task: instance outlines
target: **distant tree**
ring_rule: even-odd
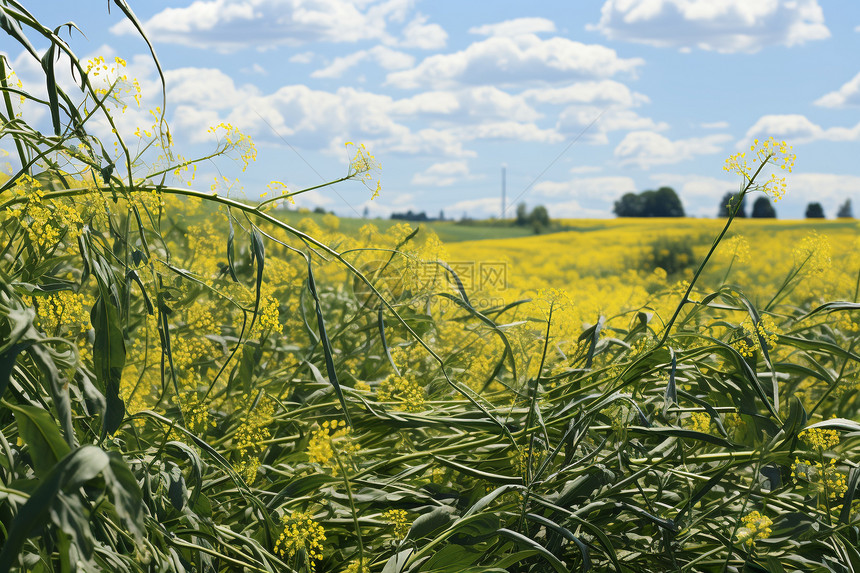
[[[445,219],[444,210],[440,210],[439,216],[439,220],[442,221],[446,220]]]
[[[518,204],[516,211],[516,219],[515,223],[519,226],[524,226],[528,224],[528,213],[526,203],[522,202]]]
[[[753,205],[751,216],[753,218],[776,218],[776,212],[769,198],[764,196],[758,198]]]
[[[369,209],[366,205],[363,210],[363,218],[366,219],[369,217]]]
[[[619,217],[639,217],[644,216],[643,213],[644,202],[641,196],[635,193],[629,192],[622,196],[619,200],[614,203],[613,212]]]
[[[825,218],[825,214],[822,205],[818,202],[810,202],[807,206],[805,214],[805,217],[809,219],[821,219]]]
[[[837,212],[837,218],[853,218],[853,212],[851,203],[851,199],[849,197],[839,208]]]
[[[639,194],[628,193],[615,202],[613,210],[616,215],[620,217],[685,217],[683,206],[676,192],[671,187],[662,187],[657,190],[648,190]]]
[[[651,192],[647,191],[642,195],[646,195],[646,216],[651,217],[684,217],[685,213],[680,199],[672,187],[660,187],[657,191]]]
[[[314,208],[313,213],[320,214],[324,214],[327,212],[326,211],[323,207],[319,206],[318,206]]]
[[[533,208],[533,209],[529,216],[529,221],[537,234],[538,233],[549,227],[550,221],[547,209],[544,206],[540,205]]]
[[[736,205],[737,198],[737,194],[732,192],[727,192],[723,197],[720,204],[717,217],[720,218],[727,218]],[[746,218],[746,198],[745,196],[741,202],[741,206],[736,215],[739,218]]]

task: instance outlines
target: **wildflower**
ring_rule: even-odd
[[[342,420],[325,420],[319,428],[313,432],[309,441],[307,453],[311,463],[316,463],[331,468],[334,474],[337,474],[339,465],[337,459],[338,454],[349,456],[356,452],[359,448],[352,435],[351,429],[346,426],[346,422]]]
[[[735,235],[726,241],[725,245],[727,252],[731,253],[734,258],[740,263],[744,263],[750,261],[750,249],[748,241],[741,235]]]
[[[275,402],[266,396],[261,394],[255,406],[250,395],[244,394],[241,400],[242,404],[239,411],[243,412],[240,425],[232,441],[233,447],[240,459],[236,469],[241,472],[249,483],[253,483],[260,464],[259,459],[265,446],[262,442],[272,437],[269,429],[274,417]]]
[[[829,501],[834,501],[842,497],[847,491],[846,475],[838,470],[835,459],[831,459],[829,463],[817,462],[797,458],[791,467],[791,478],[805,480],[813,490],[819,493],[819,505],[825,508]]]
[[[687,424],[691,430],[703,433],[709,433],[709,431],[711,420],[710,416],[704,412],[693,412],[690,417]]]
[[[831,246],[827,238],[820,235],[816,232],[813,232],[804,238],[794,251],[795,263],[800,267],[805,267],[810,274],[817,276],[823,276],[829,271],[832,265],[831,250]]]
[[[374,172],[381,170],[381,166],[377,159],[371,154],[367,150],[364,144],[355,144],[351,142],[346,142],[345,146],[348,150],[351,145],[354,149],[354,154],[350,162],[348,170],[347,178],[360,180],[366,186],[373,191],[371,201],[379,195],[381,188],[381,181],[377,179],[375,189],[371,184],[375,177]]]
[[[742,176],[747,183],[751,182],[754,175],[763,165],[770,164],[783,170],[792,171],[796,158],[791,147],[785,141],[777,142],[772,136],[762,142],[756,138],[750,148],[750,152],[755,157],[751,164],[747,161],[746,152],[740,152],[729,157],[725,160],[724,171],[733,172]],[[785,178],[779,178],[772,173],[770,179],[763,184],[759,184],[756,188],[773,197],[775,202],[783,197],[786,191],[786,185]]]
[[[394,526],[394,535],[399,539],[405,538],[410,528],[410,526],[406,510],[396,509],[392,509],[382,513],[382,518]]]
[[[403,376],[392,374],[378,384],[376,391],[378,401],[397,401],[401,403],[407,411],[414,412],[419,412],[424,410],[424,388],[414,380]]]
[[[773,523],[771,519],[757,511],[753,511],[742,518],[743,527],[738,530],[738,541],[744,544],[749,548],[752,548],[757,540],[769,538],[772,532],[771,527]]]
[[[315,562],[322,559],[323,543],[326,539],[324,527],[314,520],[309,512],[293,511],[289,516],[285,515],[280,518],[284,528],[274,546],[274,551],[283,557],[294,557],[299,550],[304,550],[310,571],[315,571]]]
[[[810,428],[798,433],[801,439],[812,447],[819,450],[826,450],[835,447],[840,441],[839,433],[835,430],[816,428]]]

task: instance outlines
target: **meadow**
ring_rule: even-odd
[[[2,7],[8,35],[25,46],[23,28],[47,38],[77,72],[80,93],[66,93],[46,62],[47,100],[29,93],[0,57],[4,145],[13,151],[0,191],[0,571],[277,571],[353,573],[607,571],[860,571],[858,361],[860,246],[854,220],[827,222],[720,220],[567,221],[567,233],[480,239],[445,222],[424,227],[288,213],[281,208],[297,193],[274,181],[260,203],[234,198],[222,184],[194,180],[196,161],[177,154],[160,108],[152,111],[153,125],[127,141],[115,133],[97,137],[90,118],[107,122],[136,100],[136,82],[123,75],[124,61],[79,61],[61,38],[14,3]],[[726,160],[744,194],[786,192],[770,170],[791,169],[796,158],[787,144],[770,139]],[[253,142],[230,124],[211,128],[219,143],[211,158],[247,165],[255,155]],[[363,182],[371,195],[380,191],[377,160],[362,145],[348,144],[352,159],[344,180]],[[48,134],[32,126],[20,105],[42,106],[52,125]]]

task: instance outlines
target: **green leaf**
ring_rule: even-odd
[[[22,440],[28,445],[36,474],[41,477],[45,476],[56,464],[60,460],[68,454],[70,447],[62,437],[57,423],[46,410],[33,406],[8,404],[8,406],[14,413]]]
[[[104,393],[106,400],[106,407],[102,425],[102,435],[113,434],[119,427],[125,415],[125,406],[120,396],[120,385],[122,373],[126,358],[125,342],[119,323],[119,316],[116,308],[111,302],[107,301],[102,293],[97,299],[93,306],[91,313],[91,321],[95,330],[95,340],[93,348],[93,360],[96,374],[100,389]]]

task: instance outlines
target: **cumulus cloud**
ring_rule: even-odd
[[[673,140],[652,131],[632,131],[626,135],[614,150],[614,155],[624,164],[636,165],[643,169],[649,169],[656,165],[677,163],[691,158],[696,155],[702,155],[720,152],[723,148],[723,144],[730,140],[731,136],[724,134],[718,134],[697,138],[692,138]]]
[[[456,202],[445,208],[447,215],[455,217],[460,214],[474,218],[492,216],[498,216],[501,209],[500,197],[491,197],[489,198],[483,198],[464,200]]]
[[[562,87],[545,87],[525,90],[521,95],[526,99],[539,103],[545,103],[557,105],[577,104],[618,105],[628,107],[634,107],[650,102],[649,98],[643,94],[635,92],[622,83],[612,80],[602,80],[600,81],[585,81],[573,83]]]
[[[387,70],[396,70],[410,67],[414,64],[415,58],[408,54],[380,45],[367,50],[363,50],[341,57],[337,57],[326,67],[311,73],[312,78],[340,78],[344,72],[364,61],[370,60],[375,62],[381,67]]]
[[[453,161],[434,163],[422,172],[417,173],[412,177],[411,182],[413,185],[417,185],[437,187],[444,187],[468,180],[473,180],[480,177],[471,174],[466,160],[461,160]]]
[[[314,52],[308,51],[304,52],[298,53],[290,57],[288,61],[293,63],[308,64],[312,62],[315,56]]]
[[[544,40],[532,34],[513,37],[495,36],[471,44],[464,50],[448,54],[439,54],[428,57],[412,69],[389,73],[386,84],[405,89],[414,89],[424,87],[449,88],[464,84],[481,85],[520,85],[527,82],[548,82],[569,81],[573,78],[607,78],[620,73],[635,74],[637,68],[645,62],[640,58],[620,58],[615,51],[604,46],[583,44],[559,36]]]
[[[718,129],[723,130],[729,128],[729,123],[726,121],[719,121],[715,122],[710,122],[700,123],[700,127],[704,129]]]
[[[580,177],[565,181],[546,181],[538,183],[534,187],[535,192],[547,197],[560,197],[608,201],[628,192],[635,192],[637,188],[633,179],[625,176],[604,176],[602,177]]]
[[[599,23],[588,28],[602,32],[609,39],[637,42],[659,47],[670,47],[688,51],[694,48],[725,53],[745,52],[751,53],[772,45],[792,46],[830,37],[830,33],[825,23],[822,9],[817,0],[771,0],[761,1],[739,0],[651,0],[643,1],[621,0],[606,0],[603,6]]]
[[[487,36],[518,36],[526,34],[551,33],[556,31],[555,24],[550,20],[544,18],[534,17],[512,19],[494,24],[489,24],[470,28],[468,33]]]
[[[738,142],[738,146],[747,146],[752,139],[773,136],[778,139],[784,140],[791,144],[807,143],[818,140],[837,141],[855,141],[860,140],[860,122],[851,128],[841,127],[822,128],[801,114],[787,114],[783,115],[764,115],[746,132],[746,138]]]
[[[426,16],[418,14],[405,26],[402,32],[403,39],[396,43],[400,46],[408,48],[415,48],[427,50],[442,49],[446,44],[448,35],[444,29],[438,24],[428,24]]]
[[[730,178],[719,178],[690,174],[656,173],[649,176],[656,186],[668,186],[677,190],[681,196],[687,199],[704,200],[713,199],[713,206],[706,202],[710,207],[712,211],[716,211],[720,200],[729,191],[737,192],[738,181]]]
[[[815,105],[835,108],[860,105],[860,72],[854,78],[835,91],[826,94],[814,102]]]
[[[231,52],[251,47],[266,49],[282,45],[297,46],[315,41],[350,42],[388,39],[388,22],[402,20],[410,3],[405,0],[370,0],[359,2],[344,0],[196,0],[188,6],[161,10],[142,24],[149,37],[157,43],[172,43],[222,52]],[[131,22],[124,20],[111,28],[111,32],[119,35],[136,33]]]
[[[589,106],[571,106],[562,111],[557,120],[556,129],[562,133],[571,134],[578,133],[589,125],[589,131],[584,134],[585,140],[593,144],[608,144],[607,134],[616,131],[664,131],[670,127],[666,122],[658,122],[650,118],[640,116],[634,110],[613,108],[605,109]]]

